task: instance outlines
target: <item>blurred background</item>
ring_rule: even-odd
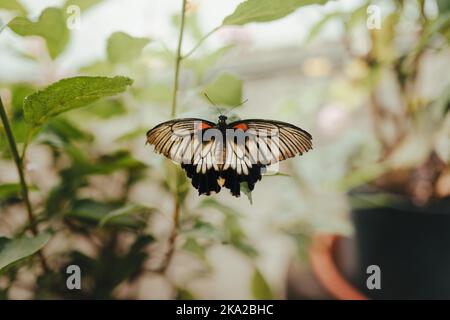
[[[16,170],[4,131],[0,131],[0,297],[7,299],[85,298],[90,299],[257,299],[450,298],[450,204],[450,94],[450,6],[446,0],[381,0],[293,1],[285,12],[286,0],[274,5],[282,14],[257,20],[246,17],[241,1],[187,0],[184,22],[181,18],[182,1],[108,0],[0,0],[0,92],[20,152],[25,149],[23,161],[37,232],[30,229]],[[175,117],[200,117],[216,122],[218,113],[202,95],[204,91],[233,117],[273,119],[290,122],[312,133],[314,149],[303,156],[282,162],[279,173],[263,177],[253,192],[234,199],[227,191],[210,197],[199,197],[181,170],[145,145],[145,131],[172,117],[175,65],[180,26],[184,25]],[[60,79],[79,76],[127,76],[135,82],[124,92],[52,118],[30,135],[22,109],[24,98]],[[66,289],[66,267],[75,264],[81,268],[82,290]],[[369,265],[380,266],[382,288],[368,289]],[[248,0],[248,5],[264,8],[266,0]],[[244,13],[244,21],[232,22],[241,9]],[[231,109],[247,98],[245,105]]]

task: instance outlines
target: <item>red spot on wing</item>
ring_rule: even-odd
[[[248,129],[248,125],[244,123],[240,123],[238,124],[233,126],[233,128],[237,129],[241,129],[243,131],[247,131]]]
[[[201,130],[208,129],[212,127],[212,126],[205,122],[200,122],[198,126],[198,129]]]

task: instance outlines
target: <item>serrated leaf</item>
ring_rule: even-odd
[[[53,84],[41,91],[39,91],[27,97],[24,102],[24,116],[27,123],[33,127],[38,127],[45,123],[50,118],[69,110],[85,106],[101,98],[115,95],[124,91],[134,81],[127,77],[117,76],[113,78],[103,77],[92,77],[83,76],[64,79]]]
[[[22,259],[32,255],[44,247],[51,238],[50,234],[44,232],[32,238],[24,237],[13,239],[0,238],[0,272],[4,270],[5,268]]]
[[[16,0],[2,0],[0,4],[0,9],[4,9],[13,11],[17,12],[22,15],[26,15],[27,13],[26,9],[22,6],[20,2]]]
[[[69,31],[66,26],[65,14],[60,8],[48,8],[43,11],[38,20],[39,21],[34,22],[25,17],[15,17],[8,25],[12,31],[20,35],[25,36],[39,36],[45,39],[51,58],[54,59],[64,50],[69,40]]]
[[[263,300],[270,300],[274,298],[273,295],[272,291],[270,287],[267,282],[258,268],[255,268],[252,278],[251,283],[251,288],[252,294],[256,299]]]
[[[292,13],[299,8],[305,6],[313,4],[323,4],[327,2],[327,0],[280,0],[276,1],[270,0],[248,0],[238,5],[234,12],[223,20],[222,25],[242,25],[254,22],[264,22],[271,21],[282,18]]]
[[[230,73],[223,73],[213,80],[213,82],[206,86],[202,92],[207,93],[214,103],[221,105],[235,106],[240,104],[242,101],[242,80],[235,75]]]
[[[123,32],[114,32],[109,38],[107,44],[107,52],[109,60],[113,63],[122,63],[131,62],[139,57],[143,49],[150,41],[148,38],[136,37],[131,36]]]

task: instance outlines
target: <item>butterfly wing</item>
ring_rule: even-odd
[[[147,132],[147,143],[148,143],[154,146],[156,152],[162,154],[166,157],[178,163],[193,163],[194,160],[195,150],[202,147],[202,131],[215,127],[214,123],[202,119],[192,118],[186,118],[184,119],[177,119],[168,121],[160,124]]]
[[[288,123],[278,121],[254,119],[231,122],[228,127],[235,134],[226,137],[226,158],[221,175],[225,180],[225,185],[231,192],[234,196],[240,196],[240,191],[241,183],[246,182],[249,190],[253,190],[255,185],[262,177],[261,170],[267,166],[308,151],[312,148],[312,138],[310,134],[304,130]]]
[[[218,163],[215,159],[218,149],[222,148],[221,139],[216,139],[214,133],[218,133],[215,124],[206,120],[194,118],[187,118],[185,119],[177,119],[164,122],[147,132],[147,142],[155,147],[155,151],[162,154],[171,160],[181,164],[181,166],[186,172],[188,177],[192,179],[192,185],[199,190],[199,194],[209,194],[212,192],[219,192],[221,188],[218,183],[219,175],[219,170]]]

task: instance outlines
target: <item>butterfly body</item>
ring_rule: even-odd
[[[262,173],[266,166],[276,164],[283,160],[306,152],[312,148],[311,135],[302,129],[288,123],[278,121],[254,119],[244,120],[227,123],[227,116],[220,115],[217,123],[201,119],[192,118],[171,120],[160,124],[147,132],[147,142],[155,146],[155,151],[180,164],[190,179],[194,188],[198,189],[199,195],[217,193],[224,187],[230,190],[233,196],[240,196],[241,183],[246,183],[249,190],[253,190],[255,185],[262,177]]]

